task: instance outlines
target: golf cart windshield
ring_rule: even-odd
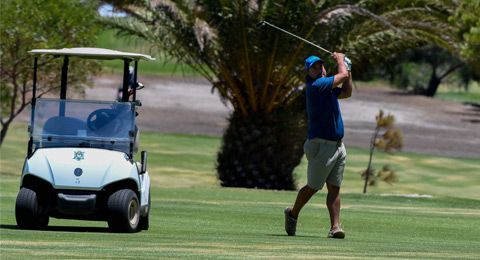
[[[135,126],[134,122],[135,114],[134,105],[129,102],[121,102],[51,99],[40,99],[36,99],[36,103],[32,108],[32,120],[31,124],[33,128],[30,133],[36,148],[55,147],[82,147],[101,148],[120,151],[127,153],[130,151],[130,144],[133,144],[135,135]]]

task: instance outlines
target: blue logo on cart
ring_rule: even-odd
[[[76,168],[74,171],[74,175],[78,177],[82,175],[83,174],[83,170],[80,168]]]
[[[72,158],[78,161],[84,160],[85,159],[84,157],[84,153],[86,152],[83,152],[79,150],[80,151],[74,151],[74,158]]]

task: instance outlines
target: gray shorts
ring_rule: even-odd
[[[321,190],[326,182],[336,187],[340,187],[343,178],[343,174],[346,162],[346,151],[345,147],[341,141],[338,142],[325,140],[318,138],[314,138],[306,141],[304,145],[304,151],[308,160],[307,181],[307,185],[311,188],[318,190]]]

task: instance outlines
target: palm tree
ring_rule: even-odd
[[[445,16],[453,11],[446,1],[389,1],[386,5],[384,1],[364,0],[352,5],[350,1],[322,1],[306,0],[302,1],[222,0],[196,0],[112,1],[118,8],[131,15],[126,18],[106,19],[102,21],[123,33],[141,37],[197,71],[212,83],[213,89],[219,93],[222,100],[231,104],[234,110],[229,119],[229,126],[225,132],[217,160],[218,176],[223,186],[276,189],[296,189],[293,171],[303,157],[303,144],[306,135],[307,123],[303,92],[305,72],[303,64],[306,57],[315,54],[326,59],[327,55],[287,35],[270,28],[256,29],[255,24],[261,20],[266,20],[330,50],[346,52],[354,64],[354,70],[361,72],[361,68],[395,52],[430,41],[451,49],[453,43],[445,29]]]

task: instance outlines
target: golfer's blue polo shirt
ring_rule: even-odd
[[[333,141],[338,141],[342,139],[344,135],[344,127],[337,97],[341,94],[341,88],[332,88],[334,79],[334,76],[330,77],[320,78],[316,80],[307,75],[306,80],[307,111],[309,120],[308,139],[316,138],[320,138]]]

